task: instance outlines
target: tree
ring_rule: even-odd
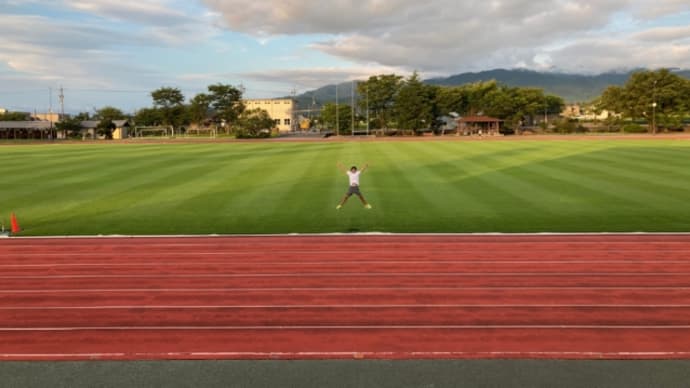
[[[414,130],[415,132],[420,130],[430,128],[435,118],[434,93],[436,89],[432,86],[423,84],[415,71],[413,75],[408,78],[400,89],[395,99],[395,106],[396,120],[399,128],[405,130]]]
[[[528,88],[510,87],[503,85],[495,84],[490,87],[481,89],[483,92],[478,102],[477,106],[481,106],[484,114],[498,118],[505,121],[506,127],[511,129],[513,132],[518,133],[523,125],[535,122],[535,117],[551,113],[559,113],[564,105],[564,101],[560,97],[544,94],[543,90],[535,88]]]
[[[8,112],[10,111],[0,114],[0,121],[25,121],[29,120],[29,116],[27,113],[19,112]]]
[[[110,106],[105,106],[95,112],[93,119],[98,120],[107,120],[111,121],[120,120],[126,119],[127,117],[120,109]]]
[[[641,71],[633,73],[627,83],[622,87],[613,86],[606,89],[599,100],[599,108],[609,110],[621,114],[625,118],[634,120],[643,118],[647,121],[650,132],[656,132],[657,127],[672,129],[681,126],[682,119],[690,113],[690,80],[685,79],[665,69],[655,71]]]
[[[117,108],[109,106],[106,106],[97,111],[94,118],[100,121],[96,128],[97,133],[103,136],[107,139],[112,139],[113,134],[112,133],[115,128],[114,121],[126,119],[126,115],[122,111]]]
[[[560,114],[563,110],[565,106],[565,101],[561,97],[553,95],[546,95],[545,97],[546,113],[550,115],[551,114]]]
[[[342,104],[337,105],[333,103],[329,103],[324,106],[321,112],[321,121],[330,129],[337,130],[338,134],[351,134],[352,116],[352,108],[350,105]]]
[[[208,94],[210,106],[213,110],[213,118],[216,123],[229,126],[236,121],[239,116],[244,110],[244,105],[242,102],[243,91],[231,85],[216,84],[208,86]]]
[[[91,120],[91,116],[89,112],[81,112],[75,116],[73,117],[76,119],[83,121]]]
[[[466,87],[441,87],[437,89],[435,103],[438,108],[439,113],[442,115],[447,115],[453,112],[460,114],[463,114],[469,110],[469,94]]]
[[[81,122],[84,121],[82,117],[76,116],[75,117],[63,119],[55,124],[56,131],[61,131],[65,133],[67,137],[72,138],[77,138],[81,137],[82,127]]]
[[[521,124],[522,114],[518,107],[524,103],[518,95],[508,87],[501,85],[488,91],[482,98],[483,113],[489,116],[495,117],[505,121],[505,126],[515,131]]]
[[[134,120],[136,125],[145,126],[155,126],[160,125],[164,123],[164,118],[162,113],[160,109],[154,108],[143,108],[135,113]]]
[[[209,117],[209,113],[211,102],[211,98],[208,94],[200,93],[191,99],[189,107],[189,114],[191,122],[201,124]]]
[[[257,108],[252,110],[245,110],[239,117],[237,121],[237,137],[243,138],[270,137],[271,129],[275,127],[275,123],[266,110]]]
[[[393,74],[373,76],[366,81],[358,83],[357,88],[359,96],[359,104],[361,111],[369,110],[371,120],[372,128],[387,128],[388,124],[393,116],[395,102],[395,98],[403,84],[403,77]]]
[[[150,93],[152,97],[155,106],[163,108],[168,108],[176,106],[182,105],[184,101],[184,96],[181,91],[177,88],[167,87],[162,87]]]
[[[162,120],[161,124],[171,126],[175,129],[181,126],[185,123],[186,114],[186,110],[183,104],[185,97],[179,89],[170,87],[162,87],[152,92],[151,95],[153,100],[154,108],[160,110],[160,116]]]
[[[112,139],[113,137],[113,131],[115,130],[116,126],[111,120],[101,120],[97,126],[96,129],[97,134],[103,136],[107,139]]]
[[[499,86],[499,84],[493,80],[486,82],[480,82],[469,84],[465,86],[465,91],[467,94],[467,110],[464,112],[457,112],[462,114],[472,116],[480,114],[484,111],[486,102],[486,96],[492,93],[495,93]]]

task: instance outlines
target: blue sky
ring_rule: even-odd
[[[393,72],[405,75],[416,69],[427,77],[498,68],[512,68],[589,73],[645,67],[667,67],[690,68],[690,6],[686,0],[604,0],[591,2],[560,0],[467,1],[447,0],[335,0],[327,1],[290,0],[250,2],[237,0],[0,0],[0,107],[11,110],[34,111],[58,110],[58,88],[63,87],[67,112],[90,111],[110,104],[129,112],[151,105],[150,91],[162,86],[179,87],[189,99],[213,83],[227,83],[244,87],[248,98],[265,98],[289,95],[293,89],[300,93],[328,84]]]

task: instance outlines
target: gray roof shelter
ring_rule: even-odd
[[[85,120],[87,121],[82,121],[81,124],[82,128],[87,129],[93,129],[97,128],[101,121],[97,120]],[[129,126],[129,120],[114,120],[112,121],[116,128],[121,128]]]
[[[36,139],[36,138],[40,139],[52,136],[55,129],[54,124],[49,121],[0,121],[0,139]]]

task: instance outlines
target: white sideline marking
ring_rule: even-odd
[[[556,329],[560,330],[567,329],[602,329],[607,330],[634,329],[657,330],[690,330],[690,325],[297,325],[293,326],[281,325],[279,326],[86,326],[64,327],[1,327],[0,332],[20,332],[43,331],[61,332],[80,331],[146,331],[150,330],[169,331],[201,330],[206,331],[215,331],[226,330],[233,331],[254,330],[258,331],[305,330],[440,330],[511,329]]]
[[[371,278],[388,277],[392,278],[399,277],[435,277],[439,278],[468,277],[541,277],[569,277],[573,276],[582,277],[642,277],[665,276],[690,276],[690,272],[645,272],[641,273],[621,272],[552,272],[539,272],[535,273],[525,272],[428,272],[416,272],[412,273],[396,272],[382,272],[378,273],[364,272],[344,272],[332,273],[293,272],[289,273],[261,273],[239,274],[208,273],[202,274],[147,274],[141,275],[137,274],[91,275],[18,275],[0,276],[0,279],[11,280],[52,279],[196,279],[208,279],[212,278],[229,279],[264,278],[315,278],[328,277],[337,278],[350,277]]]
[[[140,293],[195,292],[268,292],[339,291],[438,291],[519,291],[523,290],[536,291],[553,290],[590,291],[620,290],[641,291],[657,290],[670,291],[685,291],[690,290],[690,286],[657,286],[651,287],[643,286],[639,287],[627,286],[598,286],[594,287],[584,286],[580,287],[570,286],[566,287],[554,286],[547,287],[543,286],[539,287],[526,286],[522,287],[504,287],[500,286],[480,287],[473,287],[338,287],[298,287],[292,288],[288,287],[276,288],[148,288],[138,289],[132,288],[110,289],[93,289],[89,288],[79,289],[57,289],[53,290],[39,289],[7,290],[0,290],[0,294],[25,293],[73,293],[130,292]]]
[[[228,235],[220,234],[196,235],[86,235],[60,236],[28,236],[12,237],[13,240],[22,239],[123,239],[154,238],[236,238],[250,237],[308,237],[351,236],[389,236],[393,237],[398,236],[460,236],[458,237],[466,236],[470,237],[475,236],[499,236],[512,237],[531,236],[535,237],[544,236],[643,236],[690,236],[690,232],[586,232],[578,233],[556,232],[524,233],[415,233],[364,232],[366,233],[309,233],[263,234],[232,234]]]
[[[321,309],[344,308],[369,309],[392,308],[466,308],[470,309],[479,308],[599,308],[614,308],[618,309],[639,308],[669,308],[673,309],[684,308],[690,308],[690,305],[684,304],[663,305],[633,304],[628,305],[622,304],[511,304],[494,305],[490,304],[417,304],[389,305],[384,304],[378,305],[374,304],[368,305],[336,304],[316,304],[314,305],[193,305],[134,305],[128,306],[124,305],[110,306],[45,306],[27,307],[23,306],[15,307],[0,307],[0,311],[5,310],[21,310],[25,311],[36,310],[115,310],[124,309],[128,310],[135,309],[143,310],[176,309],[192,310],[201,309]]]
[[[510,358],[520,357],[539,358],[581,357],[595,359],[615,359],[620,357],[641,358],[668,358],[679,357],[686,358],[690,356],[690,352],[628,352],[556,351],[545,352],[541,351],[496,351],[488,352],[484,351],[464,352],[460,351],[440,352],[427,351],[423,352],[406,351],[394,352],[387,351],[375,352],[368,351],[314,352],[301,352],[139,352],[117,353],[0,353],[0,358],[84,358],[92,359],[129,357],[134,358],[141,358],[166,357],[184,359],[192,357],[241,359],[242,358],[256,359],[295,358],[322,358],[326,359],[333,357],[362,358],[366,359],[377,358],[413,357],[424,358],[462,358],[466,357],[489,358],[501,357]]]
[[[373,264],[492,264],[591,264],[619,264],[623,265],[638,264],[690,264],[688,260],[679,260],[675,259],[669,260],[630,259],[608,260],[598,260],[594,259],[586,260],[579,259],[575,260],[566,259],[560,260],[539,260],[538,262],[526,260],[487,260],[475,259],[441,260],[435,261],[413,260],[379,259],[372,261],[355,261],[334,259],[323,261],[303,261],[299,262],[243,261],[215,261],[211,262],[199,261],[188,261],[180,262],[170,261],[160,262],[156,261],[148,262],[128,262],[74,263],[12,264],[0,264],[0,268],[51,268],[90,267],[147,267],[151,266],[162,267],[193,266],[210,266],[214,265],[231,266],[240,266],[260,264],[264,266],[275,265],[316,267],[326,265],[331,266]]]

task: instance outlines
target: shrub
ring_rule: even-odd
[[[255,131],[250,131],[239,129],[241,130],[237,130],[236,134],[236,138],[241,139],[251,139],[266,138],[270,138],[271,134],[270,130],[262,130],[254,132]]]
[[[648,132],[648,128],[645,126],[639,124],[631,123],[630,123],[623,126],[623,132],[628,133],[644,133]]]
[[[566,133],[582,133],[587,132],[587,128],[580,124],[575,120],[562,120],[554,124],[554,132],[565,134]]]

